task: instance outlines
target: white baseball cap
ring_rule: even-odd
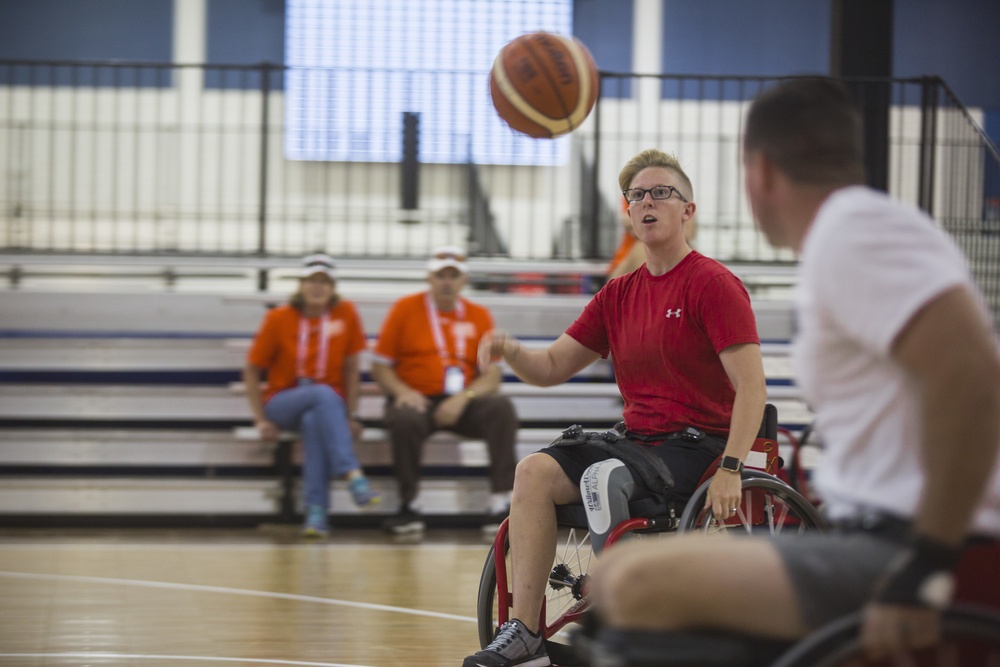
[[[322,273],[326,275],[332,280],[336,280],[336,274],[334,261],[331,257],[325,254],[313,254],[303,258],[303,265],[299,272],[298,277],[304,279],[309,277],[318,273]]]
[[[441,246],[433,250],[431,257],[428,262],[427,266],[429,273],[436,273],[447,267],[453,267],[463,274],[467,273],[467,266],[466,262],[467,256],[464,250],[456,246]]]

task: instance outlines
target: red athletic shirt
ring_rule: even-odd
[[[566,333],[589,349],[611,359],[624,401],[624,417],[627,427],[636,433],[653,434],[677,431],[691,425],[712,434],[728,435],[735,392],[718,355],[731,345],[760,342],[748,293],[740,280],[720,263],[692,250],[677,266],[662,276],[651,276],[645,267],[612,280],[599,291]]]
[[[268,311],[249,351],[247,358],[250,363],[267,371],[268,388],[265,397],[265,402],[278,391],[295,386],[297,382],[300,323],[303,317],[300,311],[290,305],[283,305]],[[306,319],[308,335],[304,363],[305,375],[319,382],[331,385],[341,396],[345,396],[343,372],[343,364],[346,357],[359,353],[366,348],[367,342],[359,314],[351,302],[340,300],[329,312],[326,326],[328,339],[326,367],[320,376],[316,375],[320,349],[321,317]]]

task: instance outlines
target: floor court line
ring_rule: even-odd
[[[99,653],[0,653],[0,660],[8,658],[14,659],[45,658],[96,660],[116,660],[199,661],[228,662],[268,665],[284,665],[298,667],[371,667],[366,665],[290,660],[241,658],[206,656],[183,656],[140,654]]]
[[[110,547],[117,551],[161,551],[165,548],[180,551],[216,551],[222,549],[240,551],[258,551],[262,552],[279,550],[300,551],[314,551],[325,548],[334,548],[340,551],[411,551],[415,545],[403,544],[331,544],[315,543],[278,545],[266,544],[215,543],[199,544],[165,544],[161,542],[136,544],[78,543],[46,543],[46,548],[52,550],[70,550],[77,551],[94,550],[107,551]],[[475,551],[482,552],[492,544],[492,538],[486,544],[419,544],[421,551]],[[38,542],[0,542],[0,551],[34,550],[38,548]]]
[[[69,581],[83,583],[94,583],[174,590],[196,591],[288,600],[349,607],[374,611],[380,611],[457,621],[476,623],[477,618],[408,608],[311,596],[203,585],[86,576],[28,573],[0,571],[0,577],[9,579],[61,581]]]

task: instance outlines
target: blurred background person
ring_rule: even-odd
[[[374,351],[372,374],[387,397],[385,417],[392,443],[395,470],[400,494],[400,513],[384,521],[383,528],[392,533],[420,532],[424,527],[417,498],[424,440],[437,430],[449,430],[463,436],[485,440],[489,449],[491,497],[485,529],[494,527],[508,514],[513,483],[518,420],[512,401],[498,392],[503,375],[499,366],[492,364],[480,372],[476,362],[479,344],[484,333],[495,328],[490,310],[459,296],[467,281],[466,255],[462,249],[452,246],[437,247],[427,265],[429,290],[400,298],[391,308],[383,324]]]
[[[620,242],[609,264],[606,278],[611,279],[631,272],[643,264],[646,258],[643,244],[638,241],[632,226],[631,219],[628,213],[628,202],[623,199],[623,208],[619,218],[622,228],[622,234]]]
[[[356,416],[360,384],[359,355],[366,347],[366,338],[359,314],[351,302],[341,299],[335,290],[336,280],[333,260],[328,255],[319,254],[306,257],[299,276],[299,287],[288,304],[269,310],[256,334],[243,370],[248,400],[256,426],[265,440],[276,440],[281,429],[299,431],[304,447],[303,472],[305,517],[303,536],[322,537],[328,533],[329,481],[335,477],[346,477],[354,503],[363,508],[381,500],[362,472],[353,447],[353,438],[359,436],[364,427]],[[261,382],[266,375],[266,391],[262,391]]]

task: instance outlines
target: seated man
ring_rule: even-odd
[[[488,309],[459,296],[468,276],[464,251],[454,247],[437,248],[428,263],[429,290],[404,297],[394,304],[385,318],[374,350],[372,375],[387,397],[385,416],[390,434],[401,504],[399,513],[383,522],[384,530],[395,533],[418,532],[425,528],[416,503],[423,443],[435,431],[446,429],[467,437],[486,440],[490,456],[490,481],[492,493],[486,527],[495,526],[508,512],[513,482],[518,419],[512,402],[498,392],[502,378],[498,365],[477,368],[476,355],[481,337],[495,325]]]
[[[673,474],[675,499],[682,502],[692,494],[706,469],[721,454],[725,455],[725,469],[714,477],[707,499],[717,514],[735,512],[741,497],[740,466],[755,441],[765,404],[766,390],[758,334],[748,294],[740,280],[719,263],[692,250],[685,239],[685,228],[695,214],[693,187],[676,158],[650,148],[633,157],[620,172],[619,179],[635,233],[646,249],[646,263],[631,273],[609,281],[566,332],[547,349],[529,350],[502,331],[486,337],[480,348],[480,364],[499,354],[524,381],[543,387],[561,383],[602,356],[610,355],[624,403],[624,418],[628,439],[645,443]],[[465,659],[464,667],[542,666],[551,664],[537,627],[557,540],[556,505],[581,502],[580,479],[589,466],[613,457],[604,449],[581,444],[565,447],[548,447],[523,459],[517,466],[508,528],[512,562],[513,614],[487,648]]]
[[[959,248],[928,216],[865,186],[861,116],[844,87],[825,78],[786,81],[764,91],[747,112],[744,141],[747,193],[759,225],[773,245],[793,248],[801,255],[795,352],[798,380],[824,434],[825,453],[814,474],[815,487],[836,530],[790,537],[727,539],[685,534],[668,540],[629,543],[609,551],[594,570],[592,594],[605,626],[597,650],[630,665],[626,657],[645,638],[694,650],[678,631],[702,630],[794,640],[843,615],[865,609],[861,640],[873,658],[935,643],[939,636],[939,610],[949,602],[953,569],[971,532],[1000,538],[1000,360],[995,333]],[[691,665],[690,658],[661,651],[661,665]]]

